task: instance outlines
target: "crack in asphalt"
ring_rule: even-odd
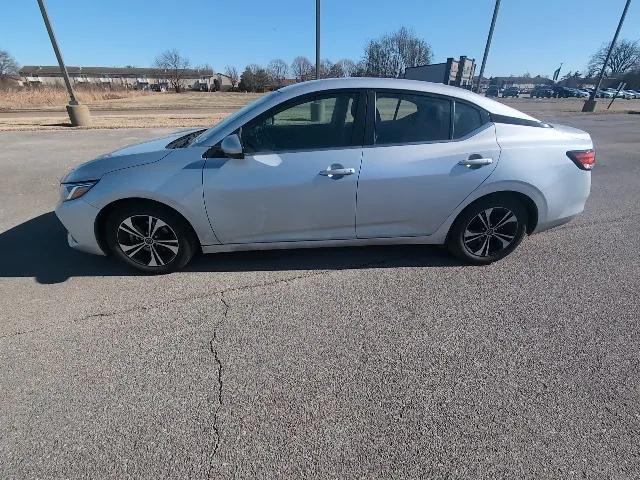
[[[98,318],[105,318],[116,315],[129,313],[137,311],[142,312],[165,307],[179,302],[210,298],[213,298],[227,293],[267,287],[282,283],[286,283],[305,278],[331,273],[335,271],[341,271],[347,268],[339,269],[324,270],[282,279],[256,284],[239,286],[217,291],[185,296],[152,305],[136,305],[128,308],[104,312],[99,312],[88,314],[76,319],[72,320],[73,323],[79,323]],[[22,335],[41,332],[47,330],[46,326],[41,328],[21,331],[5,334],[0,336],[0,340],[6,339]],[[353,266],[352,268],[366,268],[369,264]],[[372,262],[371,266],[375,265]]]
[[[213,336],[209,342],[209,347],[217,367],[217,382],[218,384],[216,394],[217,405],[214,410],[213,430],[215,437],[215,442],[210,461],[207,478],[211,479],[214,468],[214,461],[220,445],[221,439],[221,433],[219,425],[219,413],[223,404],[223,368],[218,351],[216,347],[217,335],[218,328],[226,321],[230,307],[224,298],[224,294],[220,294],[220,300],[224,307],[221,321],[214,327]]]
[[[351,269],[355,269],[368,268],[378,266],[388,262],[388,260],[380,260],[378,261],[364,263],[342,268],[337,268],[317,271],[292,277],[254,284],[228,288],[218,291],[180,297],[164,302],[151,305],[138,305],[127,308],[105,312],[99,312],[88,314],[76,319],[72,320],[73,323],[79,323],[98,318],[107,318],[116,315],[129,313],[137,311],[142,312],[166,307],[179,302],[210,298],[212,298],[229,293],[273,286],[279,284],[289,283],[300,279],[313,277]],[[40,328],[10,333],[0,336],[0,340],[6,339],[27,334],[36,333],[47,330],[47,326]]]
[[[300,279],[323,275],[337,271],[347,270],[348,268],[325,270],[297,276],[254,285],[227,289],[219,292],[219,300],[223,304],[224,308],[221,321],[214,327],[213,335],[209,343],[209,349],[214,358],[217,369],[217,384],[216,397],[217,405],[214,410],[213,430],[215,437],[215,441],[210,461],[207,477],[209,479],[213,478],[213,472],[215,468],[215,457],[219,450],[221,442],[222,434],[219,424],[219,414],[223,404],[223,367],[218,348],[217,349],[218,330],[228,318],[228,314],[231,307],[224,297],[226,293],[265,287],[280,284],[289,283]],[[374,262],[369,262],[349,268],[365,268],[377,265],[381,265],[389,260],[381,260]]]
[[[73,321],[75,322],[81,322],[95,318],[99,318],[138,311],[146,311],[165,307],[179,302],[210,298],[236,292],[274,286],[280,284],[290,283],[301,279],[324,275],[351,269],[369,268],[381,265],[389,261],[385,259],[367,263],[354,265],[349,267],[320,270],[287,278],[274,280],[255,284],[232,287],[218,291],[198,294],[180,297],[161,303],[147,306],[145,305],[139,305],[124,309],[107,312],[100,312],[87,315]],[[25,333],[30,333],[37,330],[22,332]]]
[[[177,298],[160,304],[135,306],[130,308],[108,312],[102,312],[86,315],[73,321],[77,323],[96,318],[107,318],[115,315],[138,311],[149,311],[154,309],[163,308],[178,302],[207,298],[218,297],[224,308],[221,320],[215,325],[212,337],[209,341],[209,351],[213,356],[217,371],[217,387],[215,395],[216,405],[214,409],[213,429],[215,440],[209,463],[207,478],[211,479],[215,468],[214,461],[220,447],[222,434],[219,424],[219,414],[223,404],[223,366],[217,346],[218,334],[218,329],[227,319],[230,308],[229,304],[225,299],[225,295],[229,293],[268,287],[294,282],[301,279],[325,275],[351,269],[369,268],[382,265],[389,262],[389,258],[364,263],[342,268],[315,271],[287,278],[238,287],[234,287],[215,292],[200,294]],[[0,339],[46,330],[42,328],[3,336]]]

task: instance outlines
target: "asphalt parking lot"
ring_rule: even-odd
[[[599,162],[585,213],[568,225],[528,238],[511,257],[487,267],[464,267],[437,248],[412,246],[234,253],[200,257],[185,271],[161,277],[143,277],[106,259],[75,252],[66,246],[65,233],[53,214],[60,177],[75,164],[127,143],[154,137],[169,130],[103,130],[0,133],[0,478],[494,478],[631,479],[640,477],[640,115],[563,115],[560,121],[589,131],[595,139]]]

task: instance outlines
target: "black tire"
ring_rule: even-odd
[[[480,265],[489,264],[503,258],[511,253],[520,243],[526,233],[528,218],[526,208],[515,198],[508,195],[494,195],[478,201],[470,205],[462,211],[451,227],[446,243],[447,247],[452,254],[468,263]],[[509,212],[515,220],[506,216]],[[485,228],[487,219],[490,229]],[[488,236],[486,232],[491,232]]]
[[[197,240],[187,222],[178,214],[167,207],[141,201],[128,203],[119,206],[109,213],[105,220],[104,228],[105,240],[108,247],[115,257],[129,266],[149,274],[163,274],[172,272],[180,269],[187,265],[197,250]],[[153,235],[149,235],[149,229],[153,229]]]

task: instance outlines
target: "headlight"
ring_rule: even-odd
[[[70,183],[65,183],[61,184],[61,188],[60,192],[62,201],[66,201],[76,199],[81,197],[93,187],[98,181],[96,180],[94,181],[89,181]]]

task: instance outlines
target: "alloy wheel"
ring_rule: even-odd
[[[173,229],[166,223],[160,219],[150,215],[137,215],[128,217],[121,222],[117,231],[117,243],[124,254],[137,264],[153,267],[160,267],[166,265],[175,259],[179,250],[179,241]]]
[[[470,220],[463,234],[463,243],[468,252],[475,256],[484,257],[493,257],[510,246],[516,238],[518,226],[518,221],[516,216],[512,211],[507,208],[501,207],[494,207],[483,210]]]

